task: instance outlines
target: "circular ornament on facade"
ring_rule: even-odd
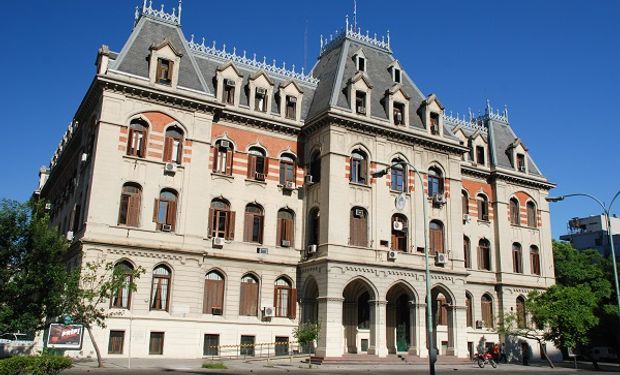
[[[399,211],[401,211],[405,208],[407,201],[406,195],[404,193],[400,193],[395,199],[395,208]]]

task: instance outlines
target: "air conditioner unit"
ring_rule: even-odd
[[[274,307],[263,307],[262,309],[263,317],[266,318],[270,318],[274,316],[275,315],[275,311]]]
[[[281,242],[281,246],[284,247],[290,247],[291,245],[291,241],[287,240],[282,240]]]
[[[355,212],[354,213],[356,217],[363,217],[364,215],[364,210],[362,209],[355,209]]]
[[[294,103],[298,102],[297,101],[297,97],[291,96],[288,97],[289,102]]]
[[[387,259],[390,260],[396,260],[398,252],[394,250],[389,250],[387,254]]]
[[[257,87],[256,90],[256,94],[260,95],[264,95],[263,96],[267,94],[267,89],[262,87]]]
[[[255,172],[255,179],[257,180],[264,181],[265,179],[265,174],[263,173]]]
[[[268,254],[269,250],[267,247],[257,247],[257,253],[260,254]]]
[[[66,239],[69,241],[73,241],[74,235],[73,231],[67,231],[66,234]]]
[[[433,203],[437,205],[442,205],[446,203],[446,199],[444,195],[439,193],[437,193],[432,196]]]
[[[82,153],[81,158],[81,162],[86,162],[88,159],[88,154],[86,153]]]
[[[212,307],[211,313],[214,315],[222,315],[223,313],[223,309],[220,307]]]
[[[471,220],[471,216],[468,214],[463,214],[463,222],[465,223],[469,223]]]
[[[214,237],[212,243],[213,246],[216,247],[223,247],[225,243],[224,240],[224,238],[218,237]]]
[[[172,230],[172,225],[170,224],[162,224],[161,226],[161,230],[164,232],[171,232]]]
[[[435,263],[438,265],[443,265],[447,263],[447,255],[444,253],[437,253],[436,256]]]
[[[168,162],[170,163],[166,163],[164,167],[164,171],[167,173],[171,173],[172,174],[176,173],[177,169],[177,165],[176,163]]]
[[[292,181],[286,181],[284,185],[284,188],[288,190],[291,190],[295,189],[295,183]]]
[[[230,142],[226,140],[221,140],[219,144],[221,148],[229,148],[230,146]]]
[[[480,320],[476,320],[475,325],[477,330],[478,329],[483,329],[485,325],[484,322],[485,321]]]
[[[317,245],[315,244],[311,244],[313,245],[308,245],[306,250],[308,254],[312,254],[317,252]]]
[[[398,221],[394,221],[393,224],[393,229],[396,231],[402,231],[404,227],[403,223]]]
[[[51,210],[52,208],[52,204],[50,203],[46,203],[45,206],[45,210]]]
[[[313,182],[313,176],[311,175],[306,175],[304,179],[305,183],[310,184],[314,183]]]
[[[230,79],[226,79],[225,78],[224,83],[227,86],[234,87],[236,83],[234,80]]]
[[[357,109],[357,113],[364,114],[366,114],[366,108],[362,106],[358,106]]]

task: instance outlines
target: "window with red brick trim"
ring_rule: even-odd
[[[509,210],[510,220],[511,224],[516,225],[520,225],[519,201],[515,198],[511,198],[509,202]]]
[[[360,150],[354,150],[351,155],[350,160],[350,181],[354,183],[363,184],[368,184],[368,162],[367,158],[366,153]]]
[[[354,246],[360,246],[364,247],[368,246],[368,234],[367,211],[363,208],[359,207],[355,207],[351,209],[350,220],[350,244]]]
[[[407,252],[408,240],[408,221],[405,215],[398,214],[394,214],[391,219],[391,249],[400,251]]]
[[[537,227],[537,211],[536,206],[534,202],[529,201],[526,206],[527,208],[527,220],[528,226],[533,228]]]
[[[522,261],[522,249],[520,244],[518,243],[513,243],[512,248],[513,270],[514,273],[521,273],[523,272]]]
[[[183,146],[183,131],[179,127],[175,126],[171,126],[166,130],[165,137],[164,148],[163,161],[168,162],[172,162],[178,164],[182,164]]]
[[[390,188],[392,191],[403,192],[407,191],[407,170],[402,164],[398,163],[403,161],[400,159],[393,159],[392,164],[393,166],[390,171]]]
[[[491,257],[490,242],[485,239],[481,239],[479,242],[477,254],[478,254],[477,261],[478,259],[478,270],[491,270]]]
[[[140,223],[140,214],[142,190],[140,185],[133,183],[125,183],[122,188],[120,200],[118,220],[118,224],[127,226],[138,227]]]
[[[281,185],[285,185],[287,182],[291,182],[295,185],[296,175],[296,160],[294,155],[289,154],[285,154],[280,157],[279,176],[279,181]]]
[[[537,246],[532,245],[530,248],[530,270],[533,275],[541,275],[540,256],[539,250]]]
[[[469,198],[467,193],[464,189],[462,192],[462,208],[463,214],[469,214]]]
[[[445,253],[444,238],[444,230],[443,225],[439,220],[434,220],[430,222],[429,231],[430,253],[432,255],[438,253]]]
[[[127,155],[141,157],[141,158],[145,157],[146,153],[146,149],[148,128],[148,124],[144,120],[140,119],[135,119],[130,122],[128,137]]]
[[[215,144],[214,150],[213,165],[213,172],[228,175],[232,175],[232,171],[234,150],[232,142],[225,140],[218,140]]]
[[[463,240],[464,246],[464,264],[465,268],[471,268],[471,245],[469,237],[465,236],[464,236]]]
[[[428,181],[428,197],[432,197],[437,194],[444,194],[444,184],[442,172],[438,169],[434,167],[431,168],[429,168],[427,177]]]
[[[478,194],[476,198],[477,199],[478,219],[478,220],[485,221],[489,221],[489,215],[488,200],[486,196],[482,194]]]
[[[268,169],[268,159],[265,155],[265,151],[263,149],[256,147],[251,147],[248,154],[248,165],[247,178],[261,181],[265,181]]]

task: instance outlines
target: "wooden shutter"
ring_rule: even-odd
[[[466,298],[466,326],[468,327],[472,327],[473,325],[473,318],[471,302],[470,298]]]
[[[232,175],[233,161],[233,150],[231,150],[230,148],[226,150],[227,159],[226,157],[226,167],[225,173],[228,175]]]
[[[274,300],[274,306],[276,313],[275,315],[278,316],[282,316],[281,312],[282,308],[281,305],[281,301],[279,297],[278,299],[280,292],[279,294],[279,289],[276,285],[274,288],[274,297],[273,302]]]
[[[143,157],[145,157],[146,154],[145,154],[147,139],[147,133],[144,129],[144,131],[140,131],[141,138],[141,142],[139,146],[139,152],[138,156]]]
[[[216,226],[217,211],[213,208],[209,208],[209,226],[208,231],[209,235],[214,237],[217,229]]]
[[[289,300],[288,317],[291,319],[295,319],[297,315],[297,310],[296,312],[297,304],[297,291],[295,288],[291,288],[290,291]]]
[[[256,165],[256,156],[251,154],[248,154],[248,164],[247,177],[250,179],[255,179]]]
[[[361,246],[368,246],[368,232],[367,221],[367,217],[366,215],[362,215],[357,221],[358,221],[358,226],[359,226],[358,230],[360,243],[358,244]]]
[[[251,242],[252,238],[253,214],[251,213],[246,212],[244,216],[244,233],[243,240],[246,242]]]
[[[173,141],[179,142],[178,143],[177,158],[177,162],[178,164],[182,164],[183,150],[183,139],[178,139]]]
[[[259,225],[258,242],[262,244],[263,242],[264,221],[264,216],[260,215],[256,215],[256,220],[258,220]]]
[[[276,238],[277,244],[276,242],[277,247],[282,245],[282,240],[286,239],[286,230],[285,228],[286,224],[286,220],[281,218],[278,218],[277,223],[277,231]]]
[[[217,172],[218,172],[218,167],[217,169],[218,161],[219,148],[217,145],[213,147],[213,162],[212,171]]]
[[[128,202],[127,221],[127,225],[132,226],[138,226],[139,224],[140,199],[140,195],[135,193],[128,196]]]
[[[210,283],[214,280],[205,279],[204,287],[203,304],[203,314],[206,314],[211,313],[212,299],[211,295],[212,296],[213,294],[210,289],[211,289],[212,284]]]
[[[158,59],[157,64],[157,72],[156,80],[159,84],[160,79],[162,78],[163,62],[161,59]]]
[[[159,205],[160,202],[159,199],[154,199],[154,203],[153,218],[153,222],[157,222],[158,217]]]
[[[263,172],[265,176],[265,180],[267,176],[269,171],[269,158],[265,156],[263,159],[264,159],[264,170]]]
[[[166,224],[170,224],[174,230],[176,222],[176,212],[177,202],[175,201],[168,201],[166,216]]]
[[[353,245],[357,245],[357,239],[358,237],[357,232],[356,219],[354,216],[353,212],[351,212],[350,217],[350,244]]]
[[[173,61],[168,61],[168,66],[167,77],[166,77],[170,82],[172,81],[173,73],[173,68],[174,64]]]
[[[291,244],[291,247],[294,247],[294,220],[292,219],[287,219],[285,220],[286,228],[286,235],[285,239],[289,240]]]
[[[166,135],[164,145],[164,150],[163,161],[167,162],[171,161],[173,144],[173,138]]]
[[[225,239],[229,240],[233,240],[234,238],[235,217],[235,212],[233,211],[229,211],[227,217],[227,222]]]
[[[224,287],[224,280],[216,280],[207,279],[205,282],[205,294],[206,292],[205,300],[204,313],[212,314],[214,308],[222,309],[223,305]]]
[[[477,257],[478,269],[484,269],[483,260],[482,248],[483,247],[479,246],[477,248]]]
[[[130,155],[135,155],[133,140],[134,136],[134,128],[133,130],[130,126],[129,131],[128,141],[127,154]]]
[[[368,178],[367,174],[368,166],[368,160],[364,159],[360,160],[359,161],[360,165],[360,169],[359,170],[360,176],[358,176],[358,181],[356,182],[364,183],[368,183]]]

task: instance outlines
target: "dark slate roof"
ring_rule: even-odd
[[[493,120],[489,120],[489,124],[492,128],[491,135],[491,145],[495,154],[495,160],[496,166],[509,169],[513,169],[513,166],[510,160],[509,153],[509,146],[518,138],[509,123]],[[542,174],[533,161],[528,150],[528,170],[531,175],[542,176]]]

